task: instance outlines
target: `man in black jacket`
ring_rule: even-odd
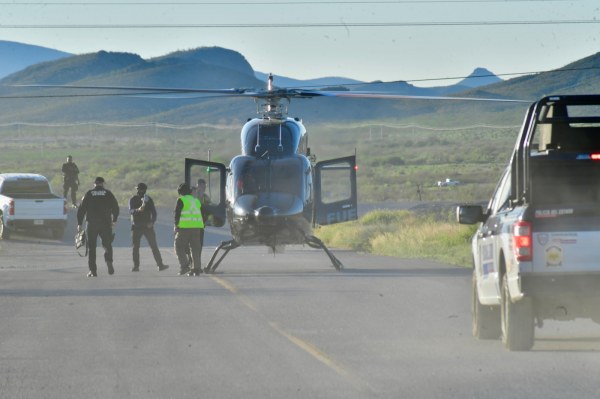
[[[160,251],[157,244],[155,231],[153,226],[157,218],[157,212],[152,198],[146,194],[147,186],[145,183],[139,183],[136,187],[137,193],[129,199],[129,212],[131,216],[132,246],[133,244],[133,261],[134,265],[131,272],[138,272],[140,264],[140,255],[139,253],[142,236],[145,236],[148,243],[151,249],[159,271],[166,270],[169,266],[163,263]]]
[[[112,243],[114,236],[112,232],[112,227],[116,224],[119,213],[119,207],[117,201],[112,192],[104,187],[104,179],[98,176],[95,180],[95,187],[86,192],[77,213],[78,231],[81,231],[84,219],[87,215],[87,233],[89,248],[89,256],[88,260],[89,270],[88,277],[97,277],[96,254],[97,237],[100,236],[105,251],[104,256],[108,269],[109,276],[114,273],[113,262],[113,254]]]
[[[69,190],[71,190],[71,198],[73,207],[77,207],[77,193],[79,182],[79,170],[77,166],[73,161],[72,155],[67,155],[67,162],[63,164],[61,170],[63,174],[63,195],[66,200],[68,195]]]

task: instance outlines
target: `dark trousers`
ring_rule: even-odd
[[[78,186],[75,182],[65,181],[63,185],[63,196],[66,200],[68,195],[69,189],[71,190],[71,199],[73,204],[75,204],[77,200],[76,196],[77,194]]]
[[[110,223],[90,223],[88,220],[87,234],[89,249],[88,260],[89,270],[95,273],[97,271],[96,260],[96,250],[98,235],[101,239],[104,250],[104,258],[107,265],[113,263],[113,253],[112,242],[113,240],[112,227]]]
[[[180,228],[175,235],[175,250],[181,269],[188,267],[192,270],[201,270],[201,255],[203,243],[204,229],[199,228],[185,229]],[[188,255],[191,251],[192,264],[191,265]]]
[[[144,235],[152,251],[152,253],[157,264],[158,267],[163,265],[162,257],[157,244],[155,231],[154,231],[153,227],[148,228],[144,227],[143,228],[135,227],[132,231],[133,259],[134,267],[139,267],[140,263],[140,251],[141,239]]]

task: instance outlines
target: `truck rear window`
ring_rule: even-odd
[[[532,154],[543,152],[596,152],[600,151],[600,127],[592,126],[582,126],[556,125],[538,125],[531,145]]]
[[[9,181],[5,181],[2,186],[2,194],[6,196],[16,196],[26,194],[50,194],[51,192],[48,182],[39,180],[27,179],[18,179],[20,180]]]
[[[547,103],[541,107],[535,128],[530,148],[532,152],[595,152],[600,151],[600,105],[592,103],[572,103],[559,101]]]

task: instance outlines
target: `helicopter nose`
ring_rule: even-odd
[[[266,224],[270,223],[274,221],[274,216],[276,216],[276,214],[273,208],[268,206],[262,206],[254,211],[254,215],[256,220],[261,224]]]

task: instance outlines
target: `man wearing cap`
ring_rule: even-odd
[[[96,252],[97,239],[99,235],[105,250],[104,256],[108,269],[108,275],[114,274],[113,261],[113,255],[112,242],[114,237],[112,231],[112,227],[116,224],[119,213],[119,207],[117,201],[112,192],[104,187],[104,179],[96,176],[94,188],[86,192],[77,212],[78,231],[82,231],[84,219],[87,217],[87,233],[89,248],[88,262],[89,270],[88,277],[97,277]]]
[[[179,195],[174,212],[175,249],[178,260],[180,264],[180,270],[179,275],[185,275],[194,276],[202,273],[201,262],[201,256],[204,232],[204,224],[201,209],[201,202],[192,195],[192,190],[188,184],[182,182],[177,189]],[[191,263],[188,257],[188,252],[191,252]]]
[[[139,183],[136,187],[137,193],[129,199],[129,212],[131,216],[132,246],[133,244],[133,265],[132,272],[138,272],[140,264],[140,255],[139,253],[142,236],[145,236],[148,243],[151,249],[159,271],[166,270],[169,266],[163,263],[160,251],[157,244],[155,231],[153,226],[157,218],[157,212],[152,198],[146,194],[147,186],[145,183]]]

